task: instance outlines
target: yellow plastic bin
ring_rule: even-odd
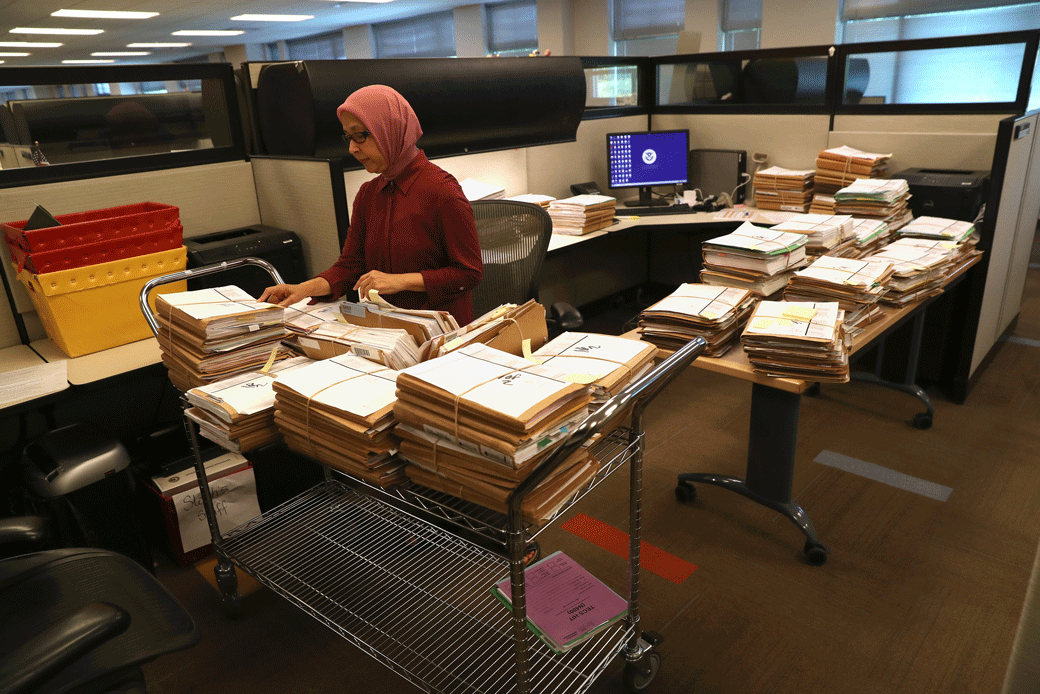
[[[43,274],[32,274],[24,270],[17,275],[26,288],[48,335],[64,353],[72,358],[152,337],[152,333],[141,311],[138,297],[143,285],[152,278],[186,269],[186,247],[182,246],[176,249]],[[150,296],[153,310],[155,293],[186,291],[187,283],[183,281],[159,286]]]

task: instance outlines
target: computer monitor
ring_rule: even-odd
[[[639,199],[626,201],[625,205],[636,206],[667,205],[668,201],[652,199],[651,186],[687,184],[688,178],[689,130],[673,130],[669,131],[613,133],[607,135],[608,178],[610,188],[639,188]]]

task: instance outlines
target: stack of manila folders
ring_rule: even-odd
[[[732,233],[705,241],[702,245],[703,265],[700,277],[702,283],[748,289],[760,297],[767,297],[783,289],[794,270],[807,264],[806,249],[808,238],[804,233],[782,232],[755,226],[745,222]]]
[[[662,300],[643,310],[639,318],[639,331],[643,339],[664,349],[677,350],[694,338],[701,337],[707,344],[703,355],[709,357],[719,357],[725,354],[736,341],[740,331],[758,299],[750,290],[728,287],[690,283],[683,285]]]
[[[843,324],[844,313],[836,302],[808,302],[760,301],[740,338],[748,360],[754,371],[772,377],[785,377],[820,382],[847,382],[849,378],[849,362],[848,351],[851,341],[844,331]]]

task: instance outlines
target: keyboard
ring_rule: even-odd
[[[636,207],[615,207],[615,216],[622,216],[631,215],[635,216],[654,215],[677,214],[687,214],[695,212],[689,204],[683,203],[666,206]]]

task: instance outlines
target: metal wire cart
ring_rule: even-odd
[[[660,656],[655,649],[660,637],[640,629],[640,534],[644,409],[657,394],[702,352],[706,343],[698,337],[589,415],[510,496],[506,515],[407,482],[385,491],[326,467],[323,482],[228,533],[219,533],[208,483],[199,485],[218,562],[214,572],[230,613],[239,611],[235,566],[278,593],[424,691],[472,694],[586,691],[617,654],[624,654],[626,683],[631,691],[644,691],[658,671]],[[528,546],[568,508],[627,462],[630,474],[629,612],[626,619],[561,655],[552,652],[527,627],[523,557]],[[522,519],[522,499],[573,452],[595,436],[591,450],[602,469],[551,519],[536,528]],[[263,260],[248,258],[154,278],[141,289],[141,307],[154,332],[159,326],[146,301],[155,286],[250,264],[267,270],[276,283],[281,281],[277,271]],[[511,579],[513,611],[506,610],[489,589],[508,574]],[[199,452],[197,425],[185,417],[199,481],[207,479]]]

